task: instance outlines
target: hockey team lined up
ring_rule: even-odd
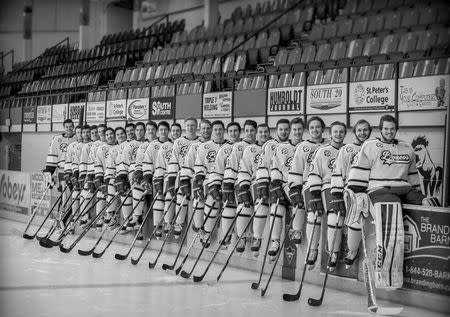
[[[211,235],[220,223],[219,246],[226,250],[231,242],[231,233],[235,232],[237,236],[236,252],[243,253],[246,247],[245,231],[252,219],[253,237],[250,249],[257,258],[260,253],[268,217],[270,230],[266,252],[274,261],[281,250],[285,213],[295,211],[292,227],[286,234],[298,245],[304,240],[304,229],[306,221],[306,238],[310,246],[305,263],[312,269],[318,258],[321,221],[326,221],[327,246],[323,246],[329,251],[329,266],[332,271],[336,267],[344,224],[349,228],[348,251],[344,261],[348,269],[357,257],[361,236],[362,218],[371,215],[375,219],[376,239],[383,247],[377,285],[383,287],[400,287],[402,282],[402,250],[395,241],[403,241],[403,227],[401,223],[401,203],[436,205],[437,199],[426,197],[421,193],[414,152],[409,144],[395,138],[398,127],[395,118],[386,114],[379,120],[380,137],[371,139],[372,128],[366,120],[359,120],[353,128],[354,142],[344,145],[347,129],[344,123],[336,121],[329,126],[330,140],[323,137],[326,127],[324,121],[318,116],[310,117],[306,123],[300,118],[277,120],[275,137],[271,139],[269,126],[247,119],[242,127],[238,122],[230,122],[226,127],[222,121],[197,120],[191,117],[184,120],[185,136],[179,123],[170,124],[166,122],[129,123],[123,128],[112,129],[103,124],[74,127],[70,119],[64,122],[65,133],[54,137],[49,148],[45,173],[48,184],[52,184],[55,178],[62,196],[62,204],[69,207],[59,225],[71,231],[76,224],[74,214],[80,214],[79,225],[84,228],[94,219],[96,228],[110,230],[120,227],[120,234],[134,232],[142,240],[142,225],[146,218],[144,212],[150,204],[156,239],[172,232],[177,239],[183,233],[189,202],[194,201],[192,228],[197,233],[204,248],[209,248]],[[95,207],[97,217],[91,220],[89,211]]]

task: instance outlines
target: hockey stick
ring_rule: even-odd
[[[88,250],[84,250],[78,249],[78,254],[82,256],[87,256],[92,254],[102,239],[104,235],[107,230],[107,226],[105,225],[98,239],[92,248]],[[106,205],[104,208],[106,209],[111,205],[113,201],[117,199],[120,195],[117,193]],[[114,212],[114,217],[118,210],[118,209]]]
[[[403,311],[403,307],[381,307],[377,305],[375,292],[373,287],[371,273],[373,269],[372,265],[368,256],[365,238],[365,234],[364,229],[365,221],[364,219],[361,228],[362,241],[364,254],[363,267],[364,279],[365,285],[367,292],[367,299],[368,311],[373,314],[384,315],[398,315]]]
[[[200,228],[192,240],[180,265],[175,271],[175,274],[178,275],[187,260],[189,256],[189,254],[195,242],[199,236],[200,234]],[[203,219],[202,223],[201,228],[203,228],[212,210],[212,208],[211,208],[207,215],[207,217]],[[215,205],[215,200],[213,203],[213,208]],[[194,214],[195,212],[198,209],[194,209]]]
[[[219,244],[213,255],[206,268],[202,275],[194,275],[193,277],[193,281],[195,282],[199,282],[203,280],[207,273],[214,260],[218,253],[222,244],[220,242]],[[224,239],[228,236],[233,229],[233,227],[237,219],[240,215],[244,207],[244,205],[242,204],[240,209],[237,214],[234,218],[225,235],[224,234]]]
[[[149,216],[150,215],[155,202],[156,202],[158,195],[155,195],[155,196],[147,210],[145,217],[137,232],[134,237],[132,242],[126,254],[115,253],[115,259],[120,260],[125,260],[130,254],[136,242],[138,237],[144,226]]]
[[[271,237],[275,223],[277,212],[279,204],[279,198],[277,198],[276,205],[273,222],[270,227],[267,244],[266,247],[264,254],[263,261],[259,277],[258,281],[251,284],[251,288],[254,290],[258,289],[264,272],[264,268],[266,261],[268,251],[270,243]]]
[[[186,198],[186,196],[183,196],[183,199],[178,212],[175,216],[171,224],[171,228],[164,238],[162,245],[157,255],[157,256],[153,262],[150,261],[149,264],[149,268],[151,269],[155,267],[160,256],[163,250],[167,240],[173,230],[173,225],[177,219],[179,214],[180,214],[181,208],[182,208]],[[174,200],[173,198],[168,208],[170,208],[170,206]]]
[[[182,239],[176,256],[174,261],[172,265],[165,264],[165,262],[162,266],[162,269],[165,270],[173,270],[181,253],[183,246],[184,243],[187,237],[187,234],[188,230],[191,226],[194,216],[195,213],[193,212],[190,218],[185,231]],[[194,210],[197,210],[198,200],[196,206],[195,204]]]
[[[209,242],[211,238],[213,233],[217,227],[220,221],[221,216],[226,205],[227,205],[227,201],[226,201],[223,206],[221,212],[216,215],[216,220],[212,229],[206,241],[202,246],[201,250],[194,263],[194,264],[189,273],[183,270],[180,275],[184,278],[187,279],[191,276],[203,253],[206,248],[206,246]],[[214,208],[215,201],[214,201],[212,209],[213,208]]]
[[[164,220],[165,215],[166,215],[169,210],[169,207],[163,214],[157,225],[155,226],[151,234],[147,240],[146,243],[138,257],[139,258],[131,258],[131,262],[133,265],[137,265],[145,252],[156,232],[159,226],[161,226],[161,225]],[[171,201],[170,203],[171,205],[176,198],[176,196],[174,196]]]
[[[322,304],[326,288],[327,279],[330,272],[330,265],[334,248],[335,243],[338,232],[339,219],[341,214],[341,211],[339,210],[337,215],[337,219],[335,223],[335,231],[333,237],[331,248],[328,258],[327,264],[327,268],[323,285],[320,298],[317,299],[313,298],[309,298],[307,303],[311,306],[319,306]]]
[[[299,208],[295,207],[295,211],[293,212],[292,213],[290,222],[287,228],[287,230],[285,230],[285,236],[283,241],[280,247],[280,249],[277,255],[270,274],[266,284],[264,288],[262,289],[261,290],[261,296],[264,296],[267,291],[269,285],[274,273],[277,264],[280,256],[283,250],[285,244],[288,239],[287,238],[289,234],[289,231],[287,231],[291,228],[296,212],[297,214]]]
[[[238,244],[243,237],[243,235],[239,237],[238,237],[229,255],[226,261],[216,279],[216,280],[218,283],[223,273],[227,267],[233,254],[234,254],[236,248]],[[246,232],[255,216],[257,211],[262,204],[264,200],[260,199],[260,203],[259,201],[257,208],[254,211],[249,220],[244,230],[244,232]]]
[[[304,265],[300,282],[299,288],[297,292],[298,293],[292,294],[284,293],[283,296],[283,300],[286,301],[295,301],[299,299],[300,297],[307,268],[307,261],[309,257],[311,249],[313,237],[317,226],[317,220],[318,216],[317,213],[314,219],[314,220],[312,233],[309,240],[307,251],[305,256]]]
[[[28,239],[30,239],[31,236],[30,236],[26,233],[30,226],[32,222],[32,221],[36,215],[39,208],[41,204],[44,199],[46,194],[50,188],[50,183],[45,189],[39,202],[38,203],[35,207],[32,214],[29,219],[27,223],[26,227],[23,234],[23,238]]]

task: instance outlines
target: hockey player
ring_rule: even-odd
[[[116,168],[119,164],[120,158],[122,154],[124,148],[128,141],[126,139],[126,132],[124,128],[120,127],[115,129],[115,137],[117,141],[116,145],[110,148],[109,154],[106,158],[105,165],[106,163],[106,170],[104,176],[104,182],[107,186],[107,198],[106,200],[108,204],[115,196],[117,192],[115,186]],[[113,229],[117,226],[118,222],[117,218],[120,214],[117,209],[120,204],[117,199],[111,203],[107,209],[106,214],[104,220],[105,225],[108,225],[109,229]],[[134,124],[133,126],[133,134],[134,132]],[[112,216],[116,213],[115,217]]]
[[[179,168],[179,192],[189,200],[191,199],[192,191],[192,184],[194,176],[195,159],[196,159],[198,148],[201,144],[210,141],[212,130],[212,125],[210,121],[206,119],[202,119],[200,123],[200,138],[191,142],[191,143],[187,149],[187,153],[183,159],[178,164],[178,168],[176,164],[171,164],[171,169],[173,166],[172,174]],[[197,200],[194,206],[196,208],[193,210],[194,216],[192,226],[194,231],[198,231],[198,229],[201,225],[203,219],[204,207],[204,202]],[[185,220],[187,209],[187,205],[186,208],[181,208],[180,213],[177,218],[174,228],[174,232],[175,238],[181,234]],[[180,205],[180,203],[177,198],[177,204]]]
[[[51,186],[58,183],[57,190],[62,193],[61,207],[65,204],[70,197],[70,191],[67,187],[64,178],[64,170],[66,157],[66,153],[68,145],[75,142],[74,127],[73,121],[70,119],[66,119],[63,124],[65,132],[59,135],[54,136],[49,146],[48,151],[45,170],[43,170],[46,186]],[[56,177],[55,181],[52,179]]]
[[[133,181],[134,179],[134,171],[137,151],[140,145],[144,142],[145,130],[145,124],[142,122],[136,122],[134,132],[136,139],[127,142],[123,149],[118,168],[117,169],[116,183],[117,189],[122,195],[122,200],[125,200],[122,207],[123,219],[129,219],[127,226],[121,227],[121,233],[123,234],[129,231],[131,227],[129,223],[133,220],[129,218],[131,214],[133,206],[133,199],[129,196],[125,196],[130,188],[136,191],[137,189],[134,185]]]
[[[335,167],[331,179],[331,193],[332,197],[331,206],[332,210],[338,210],[344,208],[343,203],[343,197],[344,189],[348,181],[348,176],[352,163],[360,149],[362,144],[369,138],[372,130],[370,125],[366,120],[362,119],[355,124],[353,131],[356,138],[355,142],[344,145],[339,152],[335,162]],[[361,226],[360,213],[353,215],[348,211],[343,223],[348,227],[348,237],[347,242],[349,251],[344,260],[347,269],[351,267],[353,264],[358,252],[359,245],[361,241]]]
[[[184,120],[186,131],[186,136],[175,139],[174,142],[169,162],[166,168],[166,195],[165,200],[166,204],[165,208],[169,207],[170,202],[175,194],[177,195],[176,202],[178,209],[183,200],[183,196],[180,191],[176,192],[176,188],[179,188],[178,172],[183,163],[189,147],[192,143],[199,140],[198,136],[196,135],[197,121],[195,118],[189,117]],[[166,214],[164,228],[168,228],[170,223],[172,223],[174,216],[172,207]],[[176,223],[174,226],[174,237],[177,238],[181,235],[181,225]],[[177,127],[172,126],[172,134],[173,138],[177,133]],[[183,206],[183,209],[188,207],[189,200],[185,199]]]
[[[333,209],[337,204],[331,204],[331,177],[339,151],[343,144],[346,133],[346,124],[337,121],[330,124],[331,143],[320,147],[315,152],[314,157],[310,165],[310,171],[308,176],[309,190],[311,197],[309,204],[308,218],[316,216],[320,218],[325,210],[327,213],[327,222],[328,228],[327,233],[328,249],[331,258],[329,264],[330,268],[335,269],[341,244],[343,219],[345,215],[345,208]],[[320,231],[318,227],[312,239],[310,255],[306,263],[312,268],[317,260]],[[339,210],[341,216],[337,219]],[[338,220],[337,228],[335,227]]]
[[[270,177],[271,181],[270,186],[271,218],[270,226],[273,226],[271,239],[272,243],[269,249],[268,254],[274,259],[279,251],[280,247],[280,238],[283,226],[283,219],[286,212],[290,205],[288,195],[290,185],[288,181],[288,174],[292,164],[293,157],[295,153],[296,147],[302,140],[304,128],[304,123],[302,119],[298,117],[291,120],[290,127],[292,139],[278,143],[272,161],[270,173]],[[278,200],[278,205],[276,204]]]
[[[115,135],[115,131],[111,128],[106,128],[104,133],[105,137],[105,143],[99,146],[96,152],[95,158],[94,169],[95,174],[94,177],[94,187],[98,190],[97,195],[96,210],[97,215],[105,208],[108,191],[107,185],[104,181],[105,172],[107,167],[106,165],[106,161],[109,156],[109,152],[112,147],[116,144]],[[99,218],[96,225],[97,229],[101,229],[103,226],[103,219]]]
[[[180,124],[178,123],[173,123],[171,126],[171,137],[172,141],[174,141],[181,137],[182,132],[182,128]]]
[[[205,193],[208,193],[211,180],[211,175],[216,159],[217,154],[221,146],[225,143],[224,134],[225,127],[222,121],[217,120],[212,123],[212,140],[201,144],[198,149],[194,167],[195,174],[193,188],[194,194],[194,198],[200,202],[204,202],[204,215],[205,223],[203,228],[196,227],[200,229],[201,243],[207,243],[208,236],[212,231],[214,225],[217,212],[220,208],[219,204],[215,202],[211,195],[206,196]]]
[[[356,160],[352,166],[349,174],[347,187],[350,197],[355,196],[349,203],[350,208],[362,209],[357,203],[360,199],[360,193],[367,192],[373,206],[370,210],[375,222],[376,241],[377,247],[375,277],[377,287],[396,289],[402,286],[403,280],[404,230],[403,226],[402,207],[401,203],[431,205],[439,205],[435,197],[427,198],[420,191],[419,175],[417,171],[414,151],[409,143],[395,139],[398,128],[397,120],[390,115],[383,115],[380,119],[379,127],[381,132],[381,137],[367,140],[362,146]]]
[[[243,234],[249,220],[254,211],[253,206],[256,201],[256,197],[254,188],[255,182],[256,172],[264,144],[270,139],[270,130],[267,124],[264,123],[257,126],[257,143],[252,144],[247,146],[244,151],[239,166],[236,183],[238,204],[239,203],[245,204],[239,216],[236,221],[236,230],[238,237]],[[244,252],[245,248],[245,242],[238,241],[240,242],[236,247],[236,251],[240,253]],[[264,208],[268,209],[268,205],[264,206],[262,204],[259,209]],[[259,252],[254,252],[255,256],[257,256]],[[253,222],[254,227],[257,222]]]
[[[153,140],[148,146],[145,152],[144,158],[142,166],[143,172],[144,189],[148,191],[152,191],[156,198],[153,208],[153,220],[154,226],[157,226],[155,237],[160,238],[162,235],[162,226],[158,226],[164,211],[164,198],[161,187],[160,182],[157,182],[154,178],[156,172],[158,156],[161,150],[163,145],[169,142],[169,138],[168,138],[170,127],[167,121],[161,121],[158,125],[158,139]]]
[[[291,168],[289,172],[288,181],[290,185],[289,196],[292,205],[298,207],[298,210],[294,218],[290,235],[294,243],[300,244],[303,236],[302,231],[306,216],[306,212],[310,197],[309,188],[307,181],[309,173],[309,169],[315,150],[320,146],[327,142],[323,137],[323,133],[325,129],[325,123],[319,116],[312,116],[307,122],[306,126],[310,135],[310,139],[302,142],[297,146],[294,156]],[[314,226],[312,220],[308,222],[307,227],[308,237],[311,233]]]
[[[125,126],[126,136],[127,141],[131,141],[135,139],[135,124],[131,123],[127,123]]]

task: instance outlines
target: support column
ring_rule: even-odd
[[[142,22],[141,19],[141,6],[142,0],[134,0],[133,3],[133,28],[134,30],[142,28],[141,27]]]
[[[90,11],[90,0],[82,0],[81,2],[80,15],[79,37],[79,49],[85,49],[89,47],[89,33]]]
[[[218,24],[219,17],[218,0],[204,0],[204,14],[205,28],[207,28],[211,25],[212,26],[214,26]]]
[[[23,40],[24,38],[23,45],[23,61],[32,60],[32,18],[33,4],[33,0],[25,0],[24,2],[24,6],[23,13],[24,19]]]

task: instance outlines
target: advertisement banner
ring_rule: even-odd
[[[149,99],[147,98],[139,98],[137,99],[128,99],[127,102],[127,120],[130,121],[145,121],[149,119]]]
[[[91,123],[104,123],[105,121],[106,109],[105,101],[99,101],[95,102],[87,102],[86,109],[86,122],[90,124]]]
[[[63,123],[64,121],[68,116],[68,104],[54,104],[52,107],[52,123]]]
[[[157,98],[152,98],[150,102],[151,106],[151,119],[154,120],[169,119],[173,119],[175,115],[175,97],[161,97]]]
[[[394,109],[395,101],[395,80],[380,80],[378,81],[354,82],[350,84],[349,112],[380,112]]]
[[[450,75],[439,75],[435,76],[431,76],[410,78],[399,78],[398,103],[398,107],[399,111],[431,110],[445,110],[449,104]]]
[[[109,100],[107,101],[106,114],[106,119],[111,120],[122,120],[126,118],[126,105],[127,107],[126,99],[121,99],[119,100]]]
[[[232,94],[231,90],[226,92],[207,93],[203,95],[203,118],[215,118],[232,117]]]
[[[28,209],[30,205],[30,177],[28,173],[16,172],[14,171],[0,170],[0,208],[4,210],[11,211],[23,214],[28,214]]]
[[[31,106],[29,107],[24,107],[22,113],[22,120],[23,124],[36,124],[37,120],[37,111],[36,106]]]
[[[69,118],[73,120],[74,122],[78,122],[80,118],[81,109],[85,109],[84,108],[86,104],[85,102],[78,102],[76,103],[70,103],[69,106]]]
[[[267,107],[267,111],[268,115],[298,115],[302,114],[303,110],[304,91],[304,87],[286,87],[282,88],[268,88]]]
[[[30,203],[31,209],[30,213],[34,211],[34,210],[40,202],[45,190],[45,186],[44,175],[41,173],[31,173],[31,194]],[[38,215],[45,216],[50,209],[51,199],[51,190],[48,190],[39,207],[39,209],[36,214]]]
[[[52,115],[52,106],[50,105],[43,105],[37,107],[37,123],[40,124],[49,124],[51,123]]]
[[[344,113],[346,112],[347,94],[347,88],[345,83],[339,84],[314,85],[307,87],[306,114]]]
[[[405,252],[404,257],[404,282],[403,287],[413,289],[425,291],[450,296],[450,269],[449,265],[450,257],[450,211],[446,208],[430,208],[419,206],[404,205],[403,213],[404,229],[405,236],[404,241]]]

